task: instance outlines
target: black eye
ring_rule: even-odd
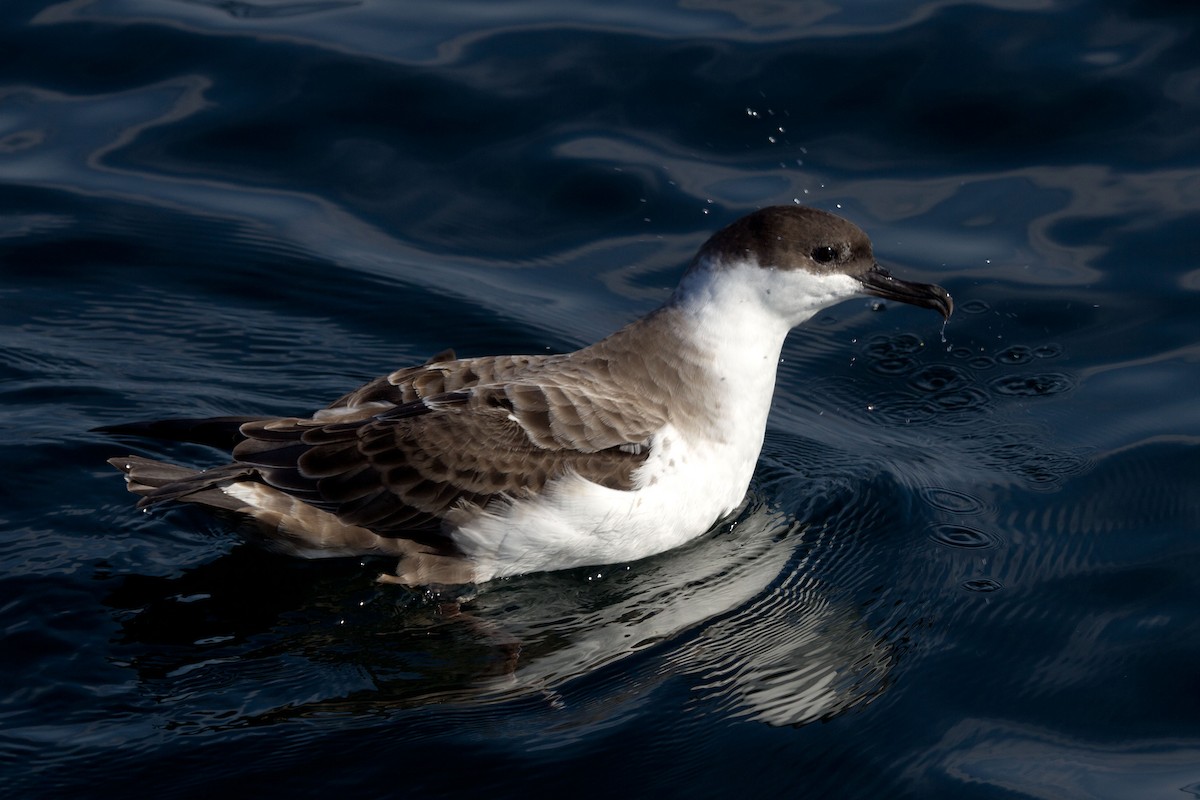
[[[812,259],[818,263],[828,263],[834,261],[837,256],[837,251],[832,247],[826,246],[822,246],[814,249],[811,253]]]

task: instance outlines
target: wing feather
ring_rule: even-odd
[[[572,472],[611,489],[633,489],[636,471],[647,457],[644,432],[630,442],[581,397],[560,388],[529,384],[509,384],[444,392],[361,415],[348,412],[330,420],[291,418],[247,422],[241,429],[246,439],[233,450],[235,461],[256,470],[263,481],[337,515],[342,522],[387,533],[429,525],[461,504],[483,505],[496,496],[518,497],[541,491],[549,480]]]
[[[634,489],[637,471],[648,456],[651,436],[667,421],[665,409],[642,403],[634,410],[626,397],[608,395],[614,385],[609,364],[601,359],[582,366],[554,355],[501,357],[455,360],[453,351],[444,351],[422,365],[394,372],[342,397],[312,417],[257,418],[240,417],[188,423],[187,431],[217,429],[233,451],[234,465],[148,488],[143,504],[174,498],[228,483],[231,476],[263,482],[317,508],[334,513],[345,524],[366,527],[383,535],[433,527],[454,509],[470,505],[482,507],[496,497],[520,497],[541,491],[552,479],[572,473],[614,490]]]

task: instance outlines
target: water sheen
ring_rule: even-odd
[[[434,797],[1200,797],[1200,627],[1200,271],[1197,254],[1200,15],[1183,3],[1084,0],[770,4],[758,2],[376,3],[353,0],[12,0],[0,10],[0,782],[11,797],[409,796]],[[204,467],[220,459],[204,447],[111,440],[90,428],[147,417],[308,412],[373,377],[454,345],[461,354],[563,352],[599,338],[662,301],[705,236],[753,207],[798,201],[843,213],[871,232],[879,260],[900,275],[946,285],[958,309],[945,330],[930,311],[859,298],[825,311],[788,340],[761,464],[743,508],[698,541],[650,560],[499,581],[462,603],[375,583],[386,560],[303,562],[264,553],[195,508],[139,513],[105,458],[131,451]]]

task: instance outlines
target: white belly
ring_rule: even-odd
[[[677,547],[707,531],[716,521],[736,508],[745,496],[762,444],[762,434],[736,445],[706,441],[687,443],[670,426],[654,437],[649,458],[638,474],[639,488],[632,491],[611,490],[572,475],[550,484],[536,499],[497,503],[473,515],[460,517],[450,532],[458,546],[475,564],[477,582],[523,573],[636,560]]]

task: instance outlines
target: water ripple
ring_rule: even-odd
[[[996,354],[995,358],[999,363],[1007,365],[1013,365],[1027,363],[1034,357],[1032,351],[1029,347],[1022,345],[1013,345],[1003,349]]]
[[[988,593],[997,591],[1003,588],[999,582],[988,578],[976,578],[963,581],[961,587],[967,591],[977,593]]]
[[[963,549],[971,549],[994,548],[999,544],[999,537],[995,534],[961,524],[937,523],[929,528],[929,535],[932,540],[948,547]]]
[[[970,382],[967,374],[954,366],[942,364],[929,366],[922,369],[910,378],[909,385],[919,391],[927,393],[939,393],[957,390],[966,386]]]
[[[937,487],[926,487],[918,490],[921,498],[933,508],[953,514],[964,515],[976,515],[982,513],[985,507],[983,502],[977,498],[963,492]]]
[[[1044,373],[1032,375],[1004,376],[993,381],[990,386],[999,394],[1011,396],[1031,397],[1055,395],[1074,390],[1074,380],[1063,373]]]

